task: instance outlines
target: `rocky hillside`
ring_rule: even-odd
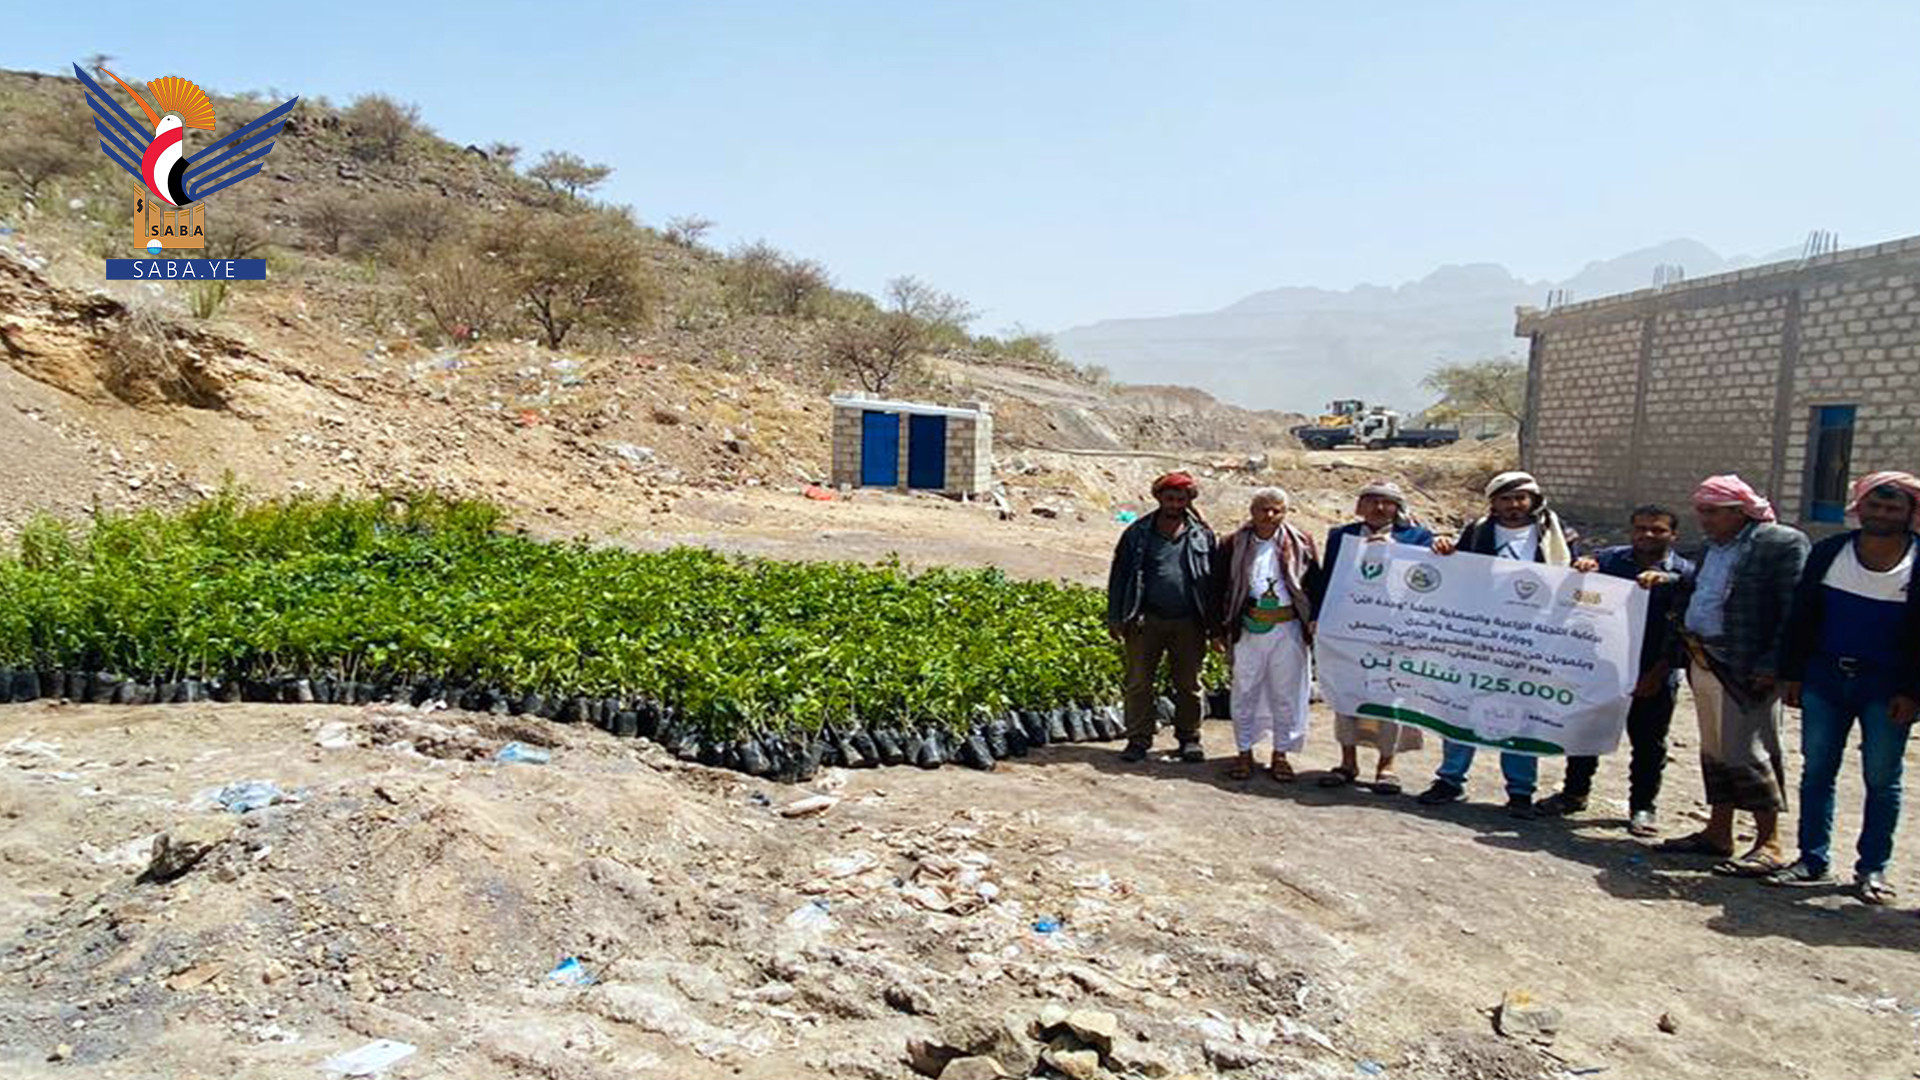
[[[344,111],[303,99],[260,176],[208,201],[212,240],[270,260],[270,281],[225,290],[101,281],[100,258],[130,255],[133,182],[91,148],[82,93],[73,78],[0,72],[0,103],[40,138],[79,148],[69,171],[0,189],[0,426],[27,472],[0,511],[0,533],[42,508],[64,513],[190,498],[231,478],[264,493],[408,484],[500,499],[536,526],[566,533],[668,512],[688,491],[790,490],[826,480],[829,393],[853,382],[830,358],[835,337],[875,310],[874,300],[834,288],[824,270],[790,311],[756,293],[750,261],[632,221],[630,216],[548,187],[515,170],[502,148],[457,147],[409,125],[394,152],[369,151],[359,105]],[[1038,349],[955,332],[929,338],[921,363],[886,392],[935,402],[984,397],[994,405],[1002,447],[1095,448],[1178,446],[1252,454],[1282,442],[1289,417],[1228,408],[1195,391],[1116,388]],[[429,302],[492,222],[604,226],[617,240],[640,297],[630,318],[582,322],[556,349],[510,288],[486,332],[433,317]],[[264,99],[218,97],[221,126],[270,107]]]

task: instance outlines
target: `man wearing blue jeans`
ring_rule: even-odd
[[[1557,514],[1546,508],[1543,490],[1530,473],[1515,471],[1497,474],[1485,488],[1490,514],[1469,524],[1457,538],[1437,538],[1430,544],[1435,554],[1450,555],[1455,551],[1567,567],[1572,561],[1568,538]],[[1445,740],[1442,762],[1432,785],[1417,798],[1422,805],[1441,805],[1464,799],[1465,783],[1478,749],[1474,744]],[[1535,756],[1502,751],[1500,758],[1508,796],[1507,808],[1514,817],[1529,818],[1536,816],[1532,798],[1537,786],[1538,760]]]
[[[1920,591],[1912,588],[1917,532],[1920,528],[1920,479],[1902,472],[1880,472],[1856,482],[1850,508],[1861,528],[1828,538],[1813,547],[1796,591],[1781,663],[1783,699],[1801,708],[1804,767],[1800,788],[1799,859],[1765,879],[1776,886],[1829,884],[1836,779],[1852,727],[1858,721],[1866,803],[1855,871],[1860,899],[1875,905],[1891,903],[1896,893],[1886,876],[1901,807],[1903,759],[1920,692]]]

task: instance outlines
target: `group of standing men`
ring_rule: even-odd
[[[1314,625],[1346,537],[1560,566],[1637,581],[1649,594],[1646,628],[1626,726],[1631,748],[1629,830],[1640,837],[1657,835],[1655,810],[1678,687],[1684,674],[1695,701],[1709,819],[1703,829],[1658,845],[1661,852],[1712,857],[1714,872],[1787,886],[1829,883],[1835,785],[1850,731],[1858,724],[1867,801],[1855,868],[1855,887],[1867,903],[1886,904],[1895,897],[1886,875],[1900,810],[1904,749],[1920,700],[1920,590],[1911,589],[1920,523],[1920,478],[1890,470],[1859,478],[1848,509],[1860,526],[1812,544],[1804,533],[1779,523],[1769,502],[1736,475],[1709,477],[1692,493],[1692,510],[1705,544],[1697,564],[1674,551],[1681,520],[1664,506],[1641,506],[1630,514],[1631,543],[1577,557],[1571,537],[1533,476],[1504,472],[1487,484],[1488,512],[1451,537],[1437,536],[1411,518],[1406,495],[1393,483],[1375,482],[1359,492],[1353,521],[1327,534],[1324,562],[1313,539],[1286,521],[1290,498],[1276,487],[1254,491],[1246,522],[1221,540],[1197,510],[1198,484],[1187,472],[1168,473],[1152,485],[1158,510],[1130,525],[1118,542],[1109,578],[1107,626],[1126,653],[1126,761],[1144,761],[1154,740],[1161,660],[1171,668],[1178,760],[1204,762],[1202,668],[1209,643],[1231,656],[1230,705],[1237,747],[1229,775],[1250,778],[1257,744],[1270,743],[1269,776],[1284,783],[1297,778],[1289,756],[1303,749],[1307,733]],[[1359,748],[1371,745],[1379,755],[1371,790],[1399,794],[1396,756],[1423,744],[1419,727],[1343,715],[1335,720],[1342,761],[1318,780],[1328,788],[1360,782]],[[1562,790],[1536,803],[1539,758],[1505,751],[1500,756],[1510,812],[1519,817],[1558,816],[1585,810],[1599,760],[1570,756]],[[1785,706],[1800,708],[1803,752],[1797,860],[1784,857],[1779,821],[1788,804],[1781,731]],[[1463,799],[1477,747],[1445,739],[1441,765],[1419,802],[1438,806]],[[1747,851],[1736,852],[1735,817],[1751,814],[1756,839]]]

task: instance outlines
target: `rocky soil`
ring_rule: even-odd
[[[896,1077],[946,1075],[1349,1077],[1908,1077],[1919,1067],[1920,926],[1907,911],[1868,909],[1835,892],[1783,892],[1710,877],[1699,864],[1654,855],[1621,831],[1615,762],[1595,813],[1575,823],[1515,822],[1487,804],[1428,811],[1361,791],[1226,780],[1221,764],[1121,766],[1109,746],[1060,746],[987,774],[903,769],[834,771],[806,788],[785,788],[674,761],[650,745],[571,727],[408,707],[193,705],[134,708],[37,703],[0,709],[0,1068],[9,1076],[316,1076],[318,1063],[387,1039],[415,1048],[384,1075],[406,1077]],[[1675,829],[1699,815],[1683,735],[1666,805]],[[547,751],[544,765],[495,761],[508,742]],[[1859,791],[1842,796],[1842,836],[1852,835]],[[1323,716],[1308,761],[1332,759]],[[1428,753],[1405,761],[1410,777],[1432,765]]]

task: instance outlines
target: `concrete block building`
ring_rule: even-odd
[[[1515,334],[1530,340],[1526,421],[1521,436],[1522,466],[1535,473],[1564,514],[1588,522],[1617,522],[1635,505],[1655,501],[1683,512],[1694,484],[1708,474],[1736,472],[1774,500],[1782,520],[1819,533],[1841,528],[1850,478],[1881,468],[1920,469],[1920,236],[1543,310],[1519,308]]]
[[[966,496],[986,493],[991,483],[992,414],[985,402],[971,402],[955,407],[887,400],[857,392],[833,395],[832,482],[835,486],[892,488],[900,490],[931,490]]]

